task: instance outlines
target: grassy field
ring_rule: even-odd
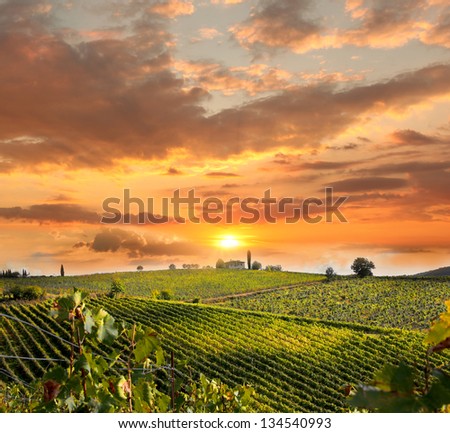
[[[36,285],[47,289],[47,293],[60,294],[63,290],[75,287],[92,292],[103,292],[108,291],[114,279],[120,279],[123,283],[127,294],[133,296],[153,296],[158,292],[165,290],[169,291],[174,299],[183,300],[192,300],[196,298],[210,298],[296,284],[324,280],[324,275],[289,272],[275,272],[240,270],[211,269],[197,270],[183,270],[171,270],[136,272],[130,272],[107,274],[96,274],[85,276],[46,277],[34,277],[11,279],[0,279],[0,284],[4,287],[15,284],[28,285]]]
[[[165,351],[173,350],[177,361],[186,360],[195,373],[205,373],[209,378],[217,377],[229,384],[252,384],[257,392],[257,407],[259,411],[296,412],[339,412],[348,410],[343,391],[345,385],[366,381],[387,362],[403,361],[419,370],[423,368],[424,358],[423,334],[418,332],[321,322],[265,313],[245,312],[227,308],[131,298],[112,299],[105,297],[92,299],[91,304],[101,305],[117,317],[127,321],[137,321],[151,326],[160,334]],[[67,359],[69,350],[65,345],[38,330],[0,317],[0,345],[2,353],[27,357]],[[35,304],[0,304],[0,311],[34,323],[63,337],[68,337],[67,329],[50,319],[48,313],[50,302]],[[0,371],[28,382],[41,375],[50,362],[5,359],[0,359]],[[101,354],[102,347],[94,348]],[[435,358],[436,363],[443,358]]]
[[[220,304],[240,309],[262,311],[335,321],[359,323],[369,325],[404,328],[409,329],[426,329],[435,318],[445,309],[444,301],[450,299],[450,280],[446,279],[373,278],[364,279],[352,278],[337,279],[331,282],[322,282],[269,293],[257,294],[252,296],[230,299]]]

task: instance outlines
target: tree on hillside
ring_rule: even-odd
[[[114,279],[112,283],[110,289],[109,294],[108,292],[109,297],[114,298],[115,298],[120,294],[124,293],[125,292],[125,288],[121,280],[117,279]]]
[[[169,267],[170,270],[175,270],[176,269],[176,265],[174,264],[170,264]]]
[[[360,257],[356,258],[351,266],[352,271],[355,272],[356,275],[361,278],[374,275],[373,274],[371,269],[375,269],[375,267],[374,263],[366,258],[365,258]]]
[[[256,261],[255,260],[252,264],[252,265],[251,269],[254,270],[261,270],[262,268],[262,264],[260,262]]]
[[[142,271],[144,269],[142,265],[138,265],[140,266],[137,266],[137,271]]]
[[[65,273],[64,267],[62,263],[61,265],[60,272],[61,277],[64,277]]]
[[[218,259],[216,263],[216,269],[221,269],[225,268],[225,264],[223,259]]]
[[[328,266],[325,272],[326,277],[328,281],[329,281],[335,278],[336,276],[336,274],[333,268]]]
[[[249,249],[247,252],[247,264],[249,271],[251,268],[251,252]]]

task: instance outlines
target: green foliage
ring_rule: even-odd
[[[223,413],[244,412],[248,412],[252,411],[253,399],[255,395],[254,389],[247,386],[239,386],[233,389],[219,380],[209,380],[201,373],[199,383],[193,382],[188,385],[187,390],[179,399],[180,408],[187,412],[204,413],[218,412]]]
[[[200,268],[200,265],[198,264],[183,264],[182,267],[183,269],[188,270],[195,270]]]
[[[114,279],[111,285],[110,290],[108,294],[111,298],[115,298],[120,294],[126,293],[125,292],[125,287],[123,283],[120,279]]]
[[[170,300],[174,298],[173,293],[169,290],[162,290],[159,294],[157,298],[157,299],[164,300]]]
[[[85,302],[87,295],[76,290],[72,295],[58,299],[51,315],[58,321],[68,323],[70,327],[71,350],[68,368],[57,366],[47,371],[36,386],[43,388],[43,399],[37,402],[30,408],[34,411],[45,412],[104,412],[133,411],[133,392],[134,386],[132,374],[134,366],[147,362],[153,356],[157,364],[161,362],[161,349],[156,338],[148,329],[143,330],[141,326],[121,324],[117,324],[112,316],[101,307],[90,309],[86,308]],[[120,334],[125,343],[121,351],[112,351],[108,356],[96,355],[86,344],[88,340],[110,346]],[[123,366],[127,374],[121,374],[114,368],[116,364]]]
[[[261,270],[262,268],[262,264],[260,262],[256,261],[255,260],[252,264],[252,265],[251,269],[254,270]]]
[[[424,371],[426,364],[423,354],[423,336],[419,332],[387,330],[359,325],[334,324],[300,318],[242,311],[225,308],[174,302],[164,302],[126,297],[115,299],[104,296],[82,300],[92,312],[100,308],[112,314],[119,327],[121,322],[141,324],[143,331],[149,328],[156,331],[166,351],[174,351],[177,360],[177,367],[183,374],[197,378],[200,372],[210,378],[220,378],[223,383],[234,386],[250,383],[256,392],[254,410],[261,412],[339,412],[348,410],[348,404],[341,388],[343,384],[355,384],[369,381],[377,369],[387,362],[394,363],[400,360],[418,371]],[[36,330],[27,331],[27,327],[0,317],[0,353],[49,358],[70,359],[70,350],[67,345]],[[50,302],[27,304],[0,303],[0,312],[24,319],[68,339],[67,327],[48,318]],[[29,382],[43,375],[41,364],[28,360],[9,360],[0,360],[2,368],[17,378]],[[116,358],[103,343],[98,342],[95,328],[86,340],[85,351],[111,358]],[[153,380],[163,386],[157,390],[165,395],[172,395],[167,388],[169,381],[162,370],[157,376],[164,382]],[[113,346],[117,351],[125,347],[129,338],[120,333]],[[434,365],[439,365],[449,359],[440,352],[429,355]],[[181,375],[176,374],[177,393],[182,392],[186,384]],[[179,363],[181,359],[188,361],[188,368]],[[156,352],[151,357],[156,361]],[[118,367],[127,367],[116,363]],[[139,411],[135,403],[134,410]]]
[[[244,297],[236,297],[232,300],[222,301],[221,305],[248,310],[263,311],[280,314],[285,314],[334,321],[341,321],[387,327],[394,327],[410,329],[427,329],[430,322],[442,312],[444,301],[450,297],[450,281],[435,279],[388,278],[372,277],[362,279],[350,277],[340,277],[328,282],[313,283],[303,283],[296,287]]]
[[[327,281],[331,281],[332,280],[337,276],[333,268],[331,267],[327,267],[326,272],[325,270],[325,275],[327,279]]]
[[[72,276],[45,278],[47,277],[29,277],[25,279],[19,278],[14,280],[14,284],[23,285],[36,285],[46,288],[48,293],[60,295],[62,289],[72,290],[73,287],[82,287],[90,292],[100,292],[109,293],[111,286],[111,280],[118,279],[123,283],[126,295],[151,297],[153,291],[169,290],[173,293],[174,299],[187,301],[197,297],[205,299],[237,293],[249,292],[276,287],[286,286],[307,281],[320,281],[324,279],[324,275],[289,272],[270,273],[251,271],[244,273],[226,269],[178,269],[171,270],[132,272],[109,274],[97,274],[85,276]]]
[[[68,324],[70,331],[70,355],[68,369],[58,365],[49,370],[32,385],[33,392],[26,391],[16,386],[0,385],[4,398],[0,403],[0,411],[5,412],[163,412],[174,410],[192,412],[205,411],[238,412],[246,410],[254,394],[250,387],[240,387],[230,388],[219,381],[214,380],[210,381],[202,375],[198,385],[191,380],[184,384],[178,384],[176,389],[177,401],[173,400],[156,385],[155,376],[150,374],[153,367],[163,366],[165,358],[159,338],[154,330],[141,324],[117,323],[113,317],[101,307],[86,308],[86,294],[76,290],[73,294],[59,299],[54,305],[51,316],[63,324]],[[109,347],[111,351],[106,356],[97,354],[91,348],[100,345]],[[112,346],[120,338],[122,344]]]
[[[427,365],[424,371],[425,377],[421,386],[417,371],[402,363],[398,365],[388,364],[378,373],[369,385],[360,384],[349,401],[352,406],[378,412],[447,412],[450,407],[450,376],[441,368],[432,368],[429,359],[431,354],[450,349],[450,301],[446,301],[447,311],[442,313],[438,321],[432,325],[425,339],[430,345],[426,354]]]
[[[281,272],[282,270],[282,269],[281,265],[268,265],[265,267],[265,271],[272,272]]]
[[[0,275],[0,278],[19,278],[21,274],[19,272],[15,271],[14,272],[10,269],[8,269],[5,271],[4,269]]]
[[[449,341],[450,333],[450,301],[446,301],[445,303],[447,310],[442,313],[439,317],[439,320],[432,325],[425,340],[426,343],[433,345],[434,348],[441,346]]]
[[[224,260],[219,258],[216,263],[216,269],[225,269],[225,264]]]
[[[360,257],[356,258],[351,266],[352,271],[359,277],[362,278],[370,276],[373,276],[372,269],[376,269],[374,263],[366,258],[365,258]]]
[[[4,288],[3,293],[4,296],[12,297],[15,300],[36,300],[44,298],[46,293],[44,289],[38,286],[25,286],[15,285],[10,287]]]

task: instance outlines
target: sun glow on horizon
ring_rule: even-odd
[[[231,248],[238,247],[240,244],[240,242],[235,236],[231,235],[226,235],[218,241],[218,245],[223,248]]]

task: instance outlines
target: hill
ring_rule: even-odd
[[[47,293],[60,294],[63,289],[71,290],[75,287],[92,292],[104,292],[109,290],[114,279],[122,280],[127,295],[136,296],[156,297],[162,291],[168,291],[173,299],[192,301],[195,298],[210,298],[293,285],[306,282],[319,281],[325,279],[324,275],[292,272],[275,272],[244,270],[210,269],[192,270],[178,269],[176,270],[168,270],[137,272],[128,272],[96,274],[81,276],[49,277],[35,277],[8,279],[0,279],[0,285],[4,286],[17,284],[26,285],[36,285],[47,289]]]
[[[376,277],[360,279],[360,278],[337,278],[330,282],[320,282],[305,284],[292,288],[269,293],[250,294],[245,297],[235,297],[224,301],[220,304],[241,309],[262,311],[335,321],[343,321],[377,326],[394,327],[410,329],[426,329],[435,318],[445,309],[444,302],[450,299],[450,280],[435,278],[422,279],[418,278]]]
[[[153,327],[159,334],[166,352],[174,350],[176,361],[187,360],[193,374],[203,373],[212,378],[218,377],[230,385],[252,383],[258,394],[257,401],[258,411],[297,412],[339,412],[348,410],[343,390],[346,385],[366,381],[387,362],[395,363],[401,360],[423,372],[424,358],[423,333],[317,321],[257,312],[246,312],[220,307],[132,298],[113,299],[101,297],[93,299],[89,303],[103,306],[116,317],[128,321],[137,321]],[[0,352],[12,356],[61,359],[68,360],[68,348],[40,330],[0,317]],[[50,306],[50,302],[37,304],[0,304],[0,312],[10,314],[67,338],[67,331],[49,317],[48,312]],[[27,382],[40,375],[51,361],[21,360],[0,358],[0,371],[4,377],[14,377]],[[433,354],[433,362],[442,362],[443,358]],[[93,348],[101,353],[101,347]]]
[[[422,277],[435,277],[450,276],[450,266],[446,266],[448,267],[443,267],[436,269],[416,274],[415,276]]]

